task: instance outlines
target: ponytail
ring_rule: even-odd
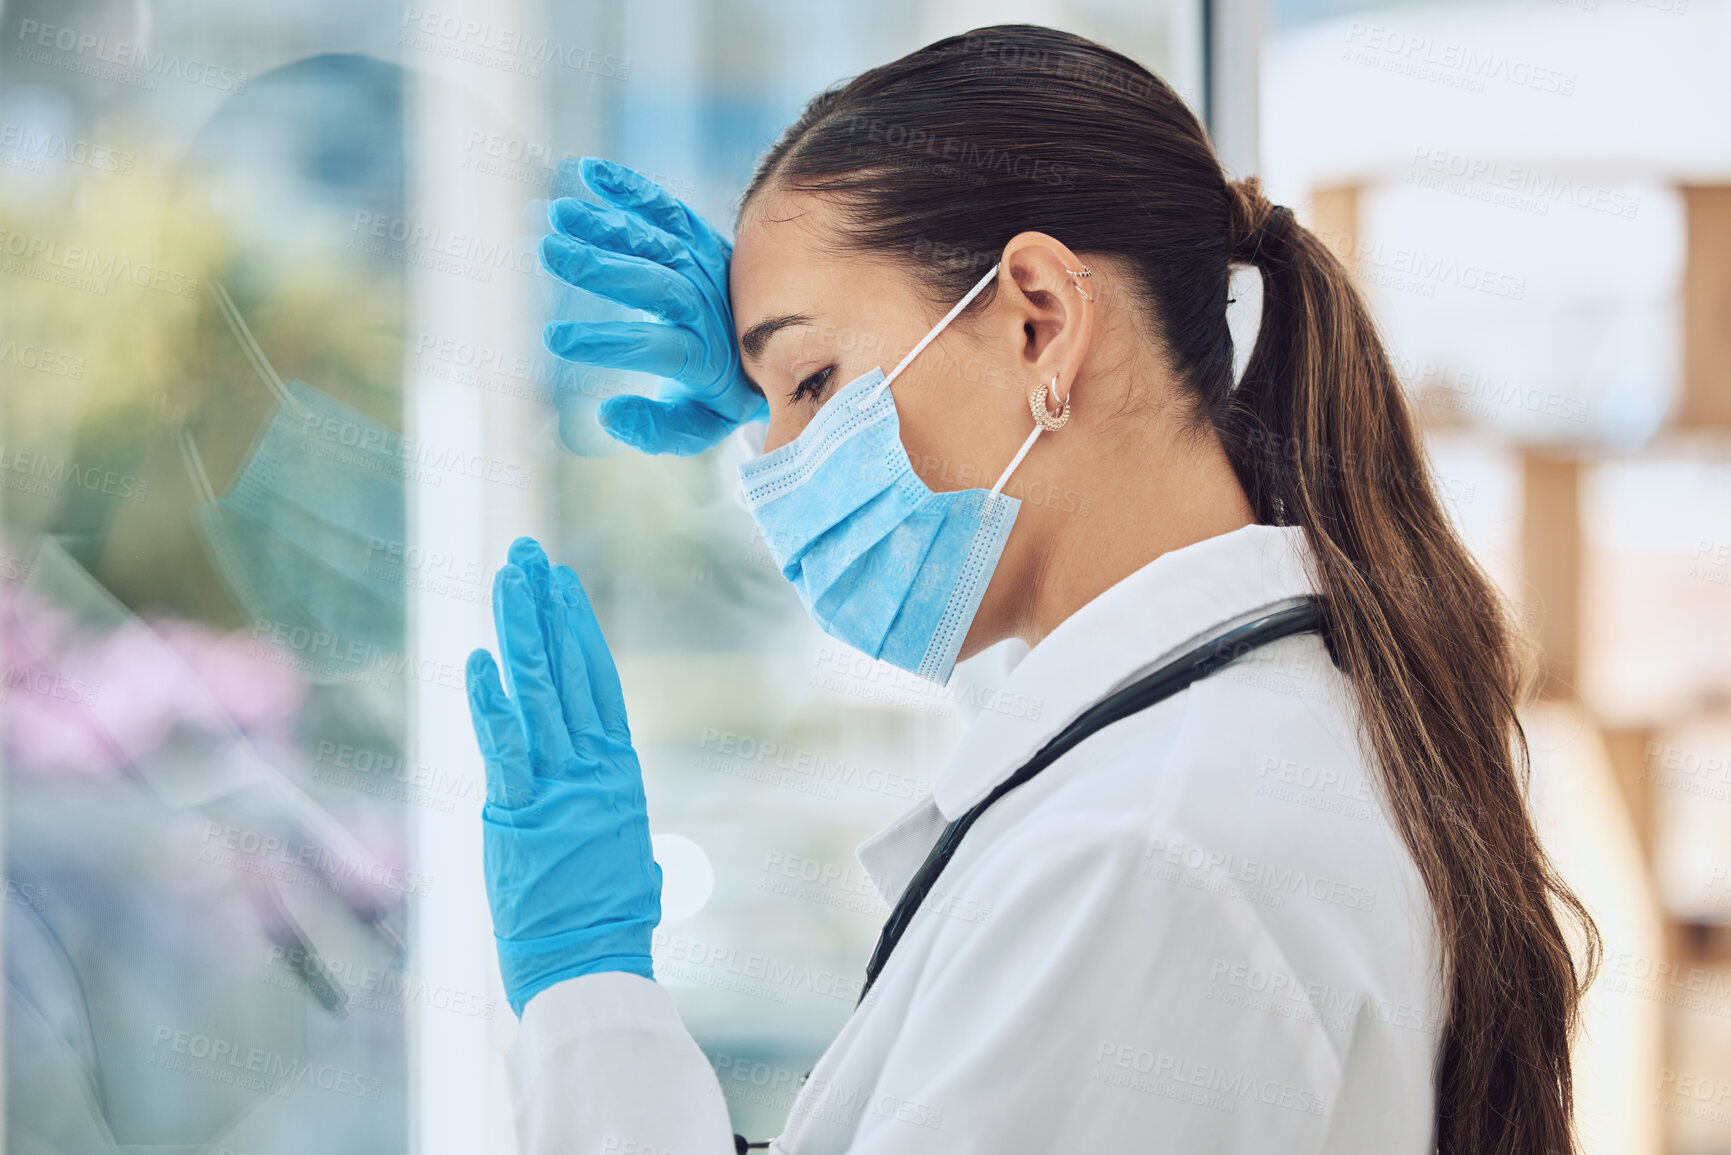
[[[1258,266],[1264,283],[1261,329],[1241,380],[1216,418],[1216,426],[1259,521],[1302,526],[1316,561],[1331,654],[1356,687],[1362,726],[1386,802],[1430,893],[1444,950],[1446,1022],[1439,1076],[1439,1155],[1522,1155],[1573,1152],[1571,1072],[1568,1045],[1601,950],[1592,918],[1551,866],[1524,805],[1530,764],[1516,712],[1530,677],[1504,604],[1456,536],[1435,494],[1405,398],[1364,303],[1335,254],[1285,208],[1270,205],[1253,178],[1228,185],[1228,251],[1233,259]],[[1582,929],[1587,955],[1578,971],[1556,916],[1561,911]]]

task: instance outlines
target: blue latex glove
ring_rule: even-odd
[[[583,182],[605,203],[597,205],[566,196],[550,203],[553,230],[539,247],[542,264],[559,279],[614,302],[655,315],[658,322],[554,322],[545,327],[544,344],[558,357],[583,364],[648,373],[665,379],[656,398],[620,394],[603,401],[596,414],[602,426],[612,436],[646,453],[692,455],[711,448],[744,422],[768,419],[768,404],[744,377],[727,291],[732,245],[690,208],[641,175],[605,159],[586,156],[578,164]]]
[[[653,860],[640,765],[631,744],[619,678],[587,596],[569,567],[552,568],[539,544],[526,536],[514,542],[494,584],[495,621],[509,698],[491,654],[476,649],[467,660],[467,681],[472,718],[486,768],[487,799],[483,807],[485,876],[506,998],[518,1016],[531,996],[564,979],[605,971],[628,971],[652,979],[651,935],[660,918],[661,869]]]

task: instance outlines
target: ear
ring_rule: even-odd
[[[1020,232],[1006,244],[1001,259],[994,316],[1004,326],[1000,337],[1015,348],[1015,358],[1031,389],[1034,382],[1047,383],[1057,378],[1055,397],[1059,406],[1066,400],[1093,346],[1095,317],[1088,280],[1071,272],[1086,268],[1079,257],[1066,246],[1044,232]]]

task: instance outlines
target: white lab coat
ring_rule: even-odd
[[[1439,948],[1431,906],[1410,857],[1379,803],[1357,739],[1351,690],[1315,634],[1288,638],[1097,734],[995,804],[970,831],[869,994],[805,1081],[772,1152],[794,1155],[1005,1155],[1056,1151],[1369,1155],[1423,1155],[1432,1149],[1441,996]],[[1231,621],[1313,591],[1301,530],[1255,525],[1166,554],[1119,582],[1062,623],[1012,670],[1004,692],[1040,705],[1022,716],[986,711],[973,723],[926,798],[858,848],[858,858],[882,898],[893,905],[946,822],[965,811],[1089,705]],[[530,1001],[508,1061],[521,1149],[532,1154],[723,1155],[734,1150],[721,1085],[660,985],[616,972],[567,980]]]

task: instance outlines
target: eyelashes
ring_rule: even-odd
[[[796,403],[820,395],[831,377],[835,368],[832,364],[818,371],[799,382],[789,396],[791,401]]]

